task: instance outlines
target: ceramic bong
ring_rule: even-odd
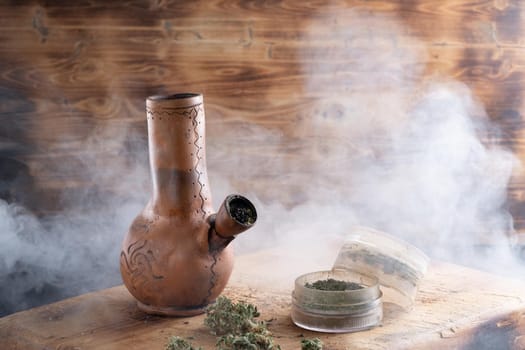
[[[233,267],[233,256],[230,243],[234,236],[251,227],[255,222],[257,216],[255,208],[250,201],[239,195],[230,195],[224,200],[217,214],[212,214],[212,204],[206,168],[205,149],[205,120],[202,94],[185,93],[166,96],[153,96],[148,98],[146,103],[150,164],[153,186],[153,196],[141,213],[135,218],[123,243],[120,258],[120,268],[123,280],[130,293],[137,299],[139,308],[148,313],[179,316],[195,315],[204,312],[206,306],[215,300],[225,287]]]

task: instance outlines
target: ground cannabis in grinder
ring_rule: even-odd
[[[306,283],[304,287],[308,288],[327,291],[335,291],[356,290],[364,288],[360,284],[353,282],[337,280],[332,278],[329,278],[325,280],[319,280],[312,283]]]

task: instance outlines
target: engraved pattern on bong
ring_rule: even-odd
[[[128,270],[128,275],[130,275],[132,289],[153,290],[149,283],[152,280],[159,280],[165,278],[161,274],[155,273],[155,268],[156,260],[152,250],[149,246],[148,240],[138,240],[127,247],[127,252],[122,251],[120,255],[121,259],[123,262],[122,266]],[[141,230],[144,234],[148,232],[151,226],[158,219],[157,215],[154,220],[142,221],[137,220],[133,225],[132,230]]]
[[[194,166],[194,170],[197,175],[197,183],[199,187],[198,197],[201,201],[200,212],[204,221],[206,217],[207,213],[204,207],[205,203],[208,198],[204,197],[203,191],[205,186],[201,178],[203,174],[203,171],[200,167],[204,152],[201,140],[202,140],[202,135],[199,134],[198,129],[200,123],[203,118],[198,118],[200,113],[204,112],[199,104],[198,109],[192,106],[191,110],[195,110],[195,113],[190,113],[192,120],[194,139],[193,145],[195,146],[195,150],[196,162]]]
[[[154,120],[154,118],[165,117],[181,117],[196,118],[199,113],[203,112],[202,103],[193,106],[187,107],[170,108],[166,108],[159,110],[153,110],[146,107],[147,118]]]

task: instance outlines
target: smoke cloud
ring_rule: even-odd
[[[235,240],[237,253],[250,252],[279,245],[309,253],[311,259],[322,259],[328,269],[336,257],[327,257],[324,249],[339,244],[352,225],[370,226],[406,239],[434,257],[495,271],[519,272],[524,267],[513,257],[508,235],[513,232],[512,218],[506,208],[506,187],[513,173],[519,169],[519,162],[512,152],[495,143],[498,130],[467,86],[446,77],[428,76],[424,64],[413,64],[409,70],[400,62],[425,62],[427,52],[394,19],[355,11],[339,14],[347,22],[368,23],[343,30],[322,18],[313,19],[306,40],[315,50],[300,59],[306,79],[304,94],[313,97],[313,103],[303,110],[292,131],[244,124],[215,122],[208,129],[208,170],[216,205],[229,192],[242,192],[255,201],[260,220],[254,229]],[[87,178],[100,189],[64,199],[67,210],[52,217],[37,218],[21,206],[0,201],[0,315],[72,295],[121,283],[117,260],[121,241],[134,217],[146,203],[150,190],[145,133],[108,129],[96,130],[79,159]],[[115,161],[109,166],[95,156],[112,148]],[[347,43],[348,49],[334,51],[329,44],[335,40]],[[70,164],[56,164],[57,171],[66,171]],[[489,252],[476,249],[481,245],[492,247]]]
[[[258,203],[261,219],[254,232],[239,238],[236,243],[241,250],[252,250],[277,244],[288,246],[290,251],[309,252],[323,256],[322,248],[341,241],[354,225],[368,226],[393,234],[414,244],[434,258],[446,260],[513,276],[522,276],[523,266],[510,245],[514,231],[512,218],[507,209],[507,186],[513,174],[520,171],[521,164],[512,151],[498,144],[499,127],[490,121],[482,104],[465,84],[429,71],[424,65],[427,55],[424,44],[414,39],[394,18],[358,11],[348,11],[331,22],[321,18],[312,20],[309,30],[307,55],[301,62],[306,78],[304,95],[314,96],[314,101],[297,121],[291,138],[284,137],[282,130],[248,127],[244,125],[226,125],[210,131],[227,135],[236,141],[235,156],[222,163],[221,173],[230,178],[272,178],[259,193],[270,191],[278,196],[284,194],[302,199],[289,204],[264,202]],[[254,165],[254,150],[258,147],[272,155],[270,164]],[[332,44],[334,40],[348,44],[346,50]],[[350,25],[330,25],[342,18]],[[212,144],[210,151],[221,148],[221,144]],[[329,268],[333,260],[327,260],[324,267]],[[218,136],[211,141],[221,142]]]
[[[147,201],[149,190],[149,177],[147,165],[147,143],[144,137],[129,129],[119,129],[117,133],[113,128],[97,129],[85,143],[84,152],[77,156],[75,173],[82,173],[86,184],[97,184],[72,195],[64,194],[60,199],[65,209],[61,213],[38,218],[19,204],[0,201],[0,316],[19,310],[94,290],[119,284],[121,280],[118,265],[118,259],[121,242],[131,222]],[[71,164],[52,164],[58,174],[71,173]],[[106,157],[112,158],[111,167],[99,156],[101,152],[106,152]],[[115,154],[107,154],[107,149],[113,149]],[[130,150],[129,144],[135,145]]]

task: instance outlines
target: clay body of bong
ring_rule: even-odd
[[[211,195],[207,176],[205,153],[205,121],[202,95],[189,93],[164,96],[152,96],[147,99],[148,142],[153,188],[153,195],[143,210],[134,220],[123,242],[120,258],[120,267],[123,280],[130,293],[138,300],[139,308],[149,313],[166,315],[185,316],[202,313],[207,305],[215,300],[225,287],[233,267],[233,253],[229,244],[235,235],[251,227],[256,219],[256,210],[250,201],[239,195],[230,195],[223,202],[217,214],[212,213]]]

